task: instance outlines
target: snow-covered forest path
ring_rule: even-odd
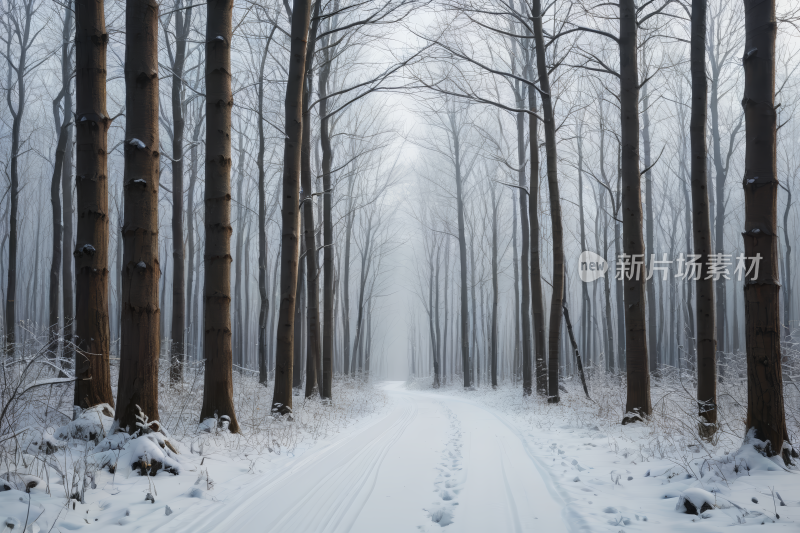
[[[522,434],[506,421],[503,415],[475,402],[446,395],[406,390],[402,383],[390,383],[385,386],[391,401],[385,416],[337,437],[326,445],[310,450],[278,469],[254,478],[237,487],[229,487],[221,501],[207,502],[178,511],[165,522],[161,530],[179,532],[383,532],[436,531],[444,526],[451,532],[505,532],[544,531],[551,533],[573,530],[568,508]]]

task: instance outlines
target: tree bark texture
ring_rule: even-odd
[[[752,275],[745,278],[745,318],[748,385],[748,401],[746,423],[747,432],[753,431],[755,437],[768,443],[764,452],[769,456],[781,454],[785,461],[789,461],[789,449],[782,446],[789,440],[785,420],[781,361],[779,300],[780,294],[777,242],[777,194],[779,186],[776,159],[776,114],[774,102],[775,74],[775,45],[777,26],[774,0],[744,0],[746,36],[743,61],[745,78],[743,105],[745,116],[746,139],[745,168],[743,183],[745,203],[744,254],[748,259],[761,255],[758,276],[754,280]]]
[[[205,363],[203,402],[200,415],[200,421],[210,418],[228,416],[230,420],[228,428],[233,434],[239,431],[233,404],[232,366],[231,287],[231,179],[231,111],[233,104],[231,85],[231,51],[233,0],[210,0],[207,8],[205,77],[206,81],[206,148],[204,201],[205,205],[205,239],[204,262],[205,269],[203,295],[203,351]]]
[[[621,205],[623,252],[629,257],[643,259],[645,253],[642,229],[641,176],[639,168],[639,91],[637,45],[637,9],[634,0],[620,0],[620,31],[619,35],[620,65],[621,158],[621,176],[622,194]],[[623,279],[625,316],[627,387],[626,414],[622,423],[637,421],[637,417],[649,416],[652,411],[650,395],[650,380],[646,325],[645,274],[641,271],[639,275],[627,276]]]
[[[183,202],[184,180],[184,145],[185,125],[183,95],[183,82],[187,40],[190,32],[192,8],[182,11],[182,0],[175,0],[175,52],[172,70],[172,127],[173,131],[172,148],[172,229],[173,267],[171,334],[172,344],[171,348],[170,381],[174,384],[182,381],[186,349],[186,265],[183,222],[184,214]]]
[[[553,246],[553,289],[551,301],[548,341],[548,400],[553,403],[559,401],[558,377],[559,357],[559,344],[561,333],[561,322],[564,297],[565,274],[562,218],[558,178],[557,159],[556,132],[551,90],[545,52],[540,0],[533,0],[533,20],[537,67],[541,92],[544,116],[545,145]]]
[[[104,4],[90,0],[79,0],[75,2],[76,22],[76,120],[77,144],[76,175],[78,216],[77,239],[74,252],[76,280],[76,357],[74,397],[74,404],[84,408],[104,403],[114,405],[111,387],[110,368],[109,280],[108,256],[109,226],[107,144],[107,134],[111,123],[106,110],[106,51],[108,40],[105,25]]]
[[[309,30],[310,0],[296,0],[292,12],[290,62],[288,70],[285,103],[285,138],[284,153],[281,252],[280,299],[278,325],[276,337],[276,361],[275,384],[272,410],[285,414],[291,412],[293,362],[295,294],[297,285],[300,235],[300,176],[303,118],[303,97],[306,56],[306,42]]]
[[[124,202],[121,342],[119,380],[115,418],[120,427],[130,432],[136,431],[138,408],[151,420],[158,420],[158,369],[160,350],[160,312],[158,294],[160,271],[158,243],[159,135],[158,30],[158,3],[154,0],[126,0],[126,41],[125,64],[126,102],[126,126],[124,150]]]
[[[700,437],[709,438],[715,433],[716,415],[716,367],[717,333],[715,319],[715,306],[714,283],[712,279],[706,279],[712,248],[707,181],[707,99],[708,85],[706,73],[706,20],[707,0],[693,0],[692,5],[690,62],[692,82],[692,102],[690,126],[691,146],[691,182],[693,242],[694,253],[700,256],[701,272],[695,283],[697,291],[696,303],[697,317],[697,392],[699,414],[706,421],[699,426]]]
[[[533,386],[532,379],[531,335],[530,312],[530,272],[529,267],[530,249],[529,214],[525,171],[524,128],[524,114],[519,112],[516,116],[518,160],[518,185],[520,189],[519,202],[521,238],[520,274],[521,278],[521,305],[520,312],[522,343],[522,363],[523,393],[526,397],[531,394]]]

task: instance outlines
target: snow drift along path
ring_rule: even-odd
[[[511,532],[544,531],[551,533],[581,530],[580,519],[569,513],[569,508],[521,434],[498,413],[474,402],[445,395],[406,390],[402,382],[384,385],[392,401],[386,416],[371,424],[341,436],[325,446],[312,449],[280,468],[249,480],[237,488],[225,487],[222,501],[195,500],[197,504],[178,510],[166,519],[157,531],[184,532],[265,532],[286,533],[435,531],[445,527],[452,532]]]

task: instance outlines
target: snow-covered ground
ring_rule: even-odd
[[[37,485],[28,492],[13,489],[0,493],[0,532],[41,531],[286,532],[399,532],[447,530],[453,532],[587,531],[591,532],[648,531],[721,531],[732,526],[743,531],[757,527],[800,531],[800,470],[785,468],[781,461],[761,457],[751,446],[717,452],[720,446],[666,439],[649,424],[622,426],[573,394],[555,407],[538,398],[522,399],[518,386],[465,392],[456,387],[434,391],[413,383],[390,382],[357,391],[377,406],[353,411],[323,432],[312,427],[325,424],[324,406],[308,405],[302,420],[305,430],[271,428],[271,438],[246,440],[223,433],[173,435],[177,454],[160,445],[161,437],[147,435],[117,451],[109,441],[95,448],[74,442],[63,448],[67,435],[45,436],[23,444],[28,452],[56,446],[60,449],[41,460],[29,454],[22,459],[31,464],[1,466],[34,477],[17,480]],[[145,448],[165,466],[154,476],[141,476],[126,463]],[[81,420],[98,419],[104,427],[111,423],[99,409],[83,413]],[[684,513],[686,501],[700,509],[700,515]],[[75,488],[82,493],[82,502],[65,498]],[[277,443],[292,433],[291,445]]]

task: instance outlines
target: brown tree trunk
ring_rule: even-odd
[[[306,249],[307,303],[307,351],[306,398],[322,391],[317,390],[317,374],[323,370],[318,365],[321,361],[321,347],[319,315],[319,276],[318,259],[315,233],[314,206],[312,193],[311,162],[311,125],[309,104],[313,86],[313,67],[320,6],[321,2],[316,2],[308,39],[303,104],[304,115],[303,120],[301,166],[301,187],[304,192],[303,209],[304,224],[303,233]]]
[[[243,369],[245,364],[244,320],[243,305],[244,301],[243,294],[243,265],[244,241],[246,222],[244,204],[245,206],[244,179],[244,132],[238,131],[238,155],[236,200],[237,204],[236,223],[236,245],[234,265],[235,281],[233,299],[235,305],[234,310],[232,343],[233,351],[233,363]]]
[[[50,352],[53,357],[58,353],[58,346],[57,341],[59,326],[59,294],[60,270],[62,259],[62,235],[63,231],[60,189],[62,168],[67,138],[67,120],[66,116],[59,128],[59,135],[56,150],[54,169],[51,181],[51,199],[53,222],[52,251],[52,260],[49,275],[49,308],[48,319]]]
[[[785,420],[780,339],[780,291],[777,244],[777,202],[778,182],[776,158],[776,115],[774,103],[775,73],[775,45],[777,26],[774,0],[744,0],[746,34],[744,58],[745,85],[743,102],[746,130],[745,175],[743,181],[745,203],[744,254],[747,258],[761,257],[757,278],[753,273],[745,278],[746,345],[748,380],[747,435],[752,429],[754,437],[767,443],[764,453],[769,456],[782,455],[785,462],[790,460],[789,449],[782,446],[789,440]]]
[[[792,247],[789,232],[790,224],[789,219],[792,202],[792,194],[791,190],[788,186],[784,188],[787,194],[786,204],[783,217],[784,247],[784,281],[783,285],[784,289],[784,314],[783,319],[784,335],[788,337],[792,332],[792,316],[791,312],[792,294],[792,287],[791,283],[792,279],[791,262]],[[734,334],[738,332],[736,315],[734,315]],[[738,343],[734,342],[735,348],[738,348]],[[736,308],[734,303],[734,313]]]
[[[492,387],[496,388],[498,384],[498,302],[499,298],[498,281],[498,204],[496,198],[495,184],[489,183],[490,188],[492,207],[492,254],[491,258],[492,278],[492,300],[491,323],[490,346],[491,356],[491,379]]]
[[[70,88],[70,75],[68,67],[70,63],[70,43],[73,26],[73,9],[66,9],[62,34],[62,88],[60,93],[53,102],[53,110],[56,127],[59,133],[55,156],[55,160],[51,183],[51,200],[53,219],[52,259],[49,277],[49,309],[48,320],[50,349],[53,357],[58,354],[58,346],[57,342],[59,326],[59,292],[60,274],[63,258],[63,242],[62,205],[60,193],[61,178],[69,133],[70,124],[74,118],[66,110],[62,120],[60,108],[60,103],[65,97]]]
[[[327,113],[327,88],[330,65],[326,55],[326,63],[322,66],[319,77],[318,88],[320,103],[319,111],[320,117],[320,141],[322,149],[323,205],[323,223],[324,269],[323,304],[322,383],[321,395],[323,399],[332,399],[333,355],[334,311],[334,263],[332,201],[333,192],[332,187],[331,169],[333,158]]]
[[[517,204],[516,192],[512,192],[512,245],[513,255],[512,259],[514,274],[514,299],[515,310],[521,310],[520,303],[519,272],[519,262],[517,242]],[[513,314],[514,318],[514,338],[512,348],[512,373],[515,383],[520,375],[520,364],[519,360],[520,352],[520,313],[515,311]],[[520,190],[520,194],[523,194]]]
[[[172,230],[173,266],[171,335],[172,339],[170,373],[170,383],[176,384],[182,381],[186,349],[186,268],[183,217],[184,165],[184,137],[185,127],[183,93],[183,80],[186,55],[186,45],[190,30],[192,9],[182,10],[182,0],[176,0],[174,5],[175,13],[175,53],[172,65],[172,85],[171,89],[173,130],[172,149]]]
[[[581,329],[580,333],[581,337],[581,350],[587,362],[591,363],[592,355],[590,348],[592,313],[592,302],[589,295],[587,283],[581,283]],[[583,123],[581,118],[581,122],[578,127],[578,133],[576,141],[577,145],[578,167],[578,197],[579,219],[579,232],[581,252],[587,250],[586,243],[585,218],[583,196],[583,167],[584,163],[583,150]],[[592,287],[596,287],[595,283]]]
[[[151,420],[158,420],[158,369],[160,350],[160,312],[158,296],[160,269],[158,249],[159,134],[158,113],[158,4],[153,0],[126,0],[126,47],[125,58],[126,110],[123,243],[121,345],[116,417],[118,426],[130,432],[136,431],[138,408]]]
[[[74,404],[85,408],[104,403],[114,405],[110,377],[110,354],[108,240],[109,242],[107,151],[107,134],[111,123],[106,110],[106,50],[108,39],[105,27],[104,5],[94,1],[78,0],[75,5],[76,21],[76,126],[78,147],[76,165],[78,216],[77,240],[74,252],[76,277],[76,342],[77,346],[75,376],[81,379],[74,384]]]
[[[262,55],[259,73],[258,92],[258,139],[259,147],[257,164],[258,168],[259,206],[259,257],[258,261],[259,275],[259,293],[260,299],[258,344],[259,382],[263,385],[267,385],[269,368],[267,344],[267,319],[269,312],[267,259],[268,253],[266,231],[267,218],[266,209],[266,172],[264,160],[265,154],[264,107],[264,70],[270,44],[278,26],[274,25],[269,35]]]
[[[433,387],[436,388],[443,384],[443,359],[442,340],[439,311],[440,305],[439,301],[440,297],[439,283],[440,275],[440,255],[441,248],[439,247],[436,255],[435,278],[434,294],[435,294],[433,309],[435,316],[434,325],[435,323],[435,342],[434,365],[434,378]]]
[[[292,387],[296,392],[292,394],[299,395],[303,380],[303,363],[302,359],[303,347],[303,319],[305,307],[305,302],[304,298],[305,292],[305,263],[301,260],[298,265],[298,282],[296,288],[296,303],[294,315],[295,326],[294,333],[293,356],[293,366]],[[300,257],[303,257],[306,252],[305,241],[303,240],[300,247]],[[302,221],[301,223],[301,234],[302,232]]]
[[[465,227],[463,180],[461,142],[459,127],[456,122],[455,112],[451,110],[449,118],[452,134],[455,163],[456,196],[457,208],[458,232],[460,277],[460,319],[461,353],[463,372],[463,384],[465,389],[470,386],[470,359],[468,293],[469,286],[467,282],[467,257]]]
[[[533,21],[537,68],[543,105],[546,158],[553,244],[553,289],[551,301],[548,347],[548,390],[548,401],[554,403],[559,401],[558,376],[559,354],[559,342],[561,334],[561,323],[564,295],[565,275],[562,220],[558,179],[556,140],[556,132],[548,67],[546,62],[540,0],[533,0]]]
[[[539,214],[539,167],[540,163],[539,152],[538,123],[536,93],[531,86],[528,93],[529,110],[533,113],[529,117],[530,182],[529,189],[530,254],[531,272],[531,292],[533,323],[533,334],[536,381],[537,393],[542,396],[547,396],[547,362],[544,305],[544,300],[541,279],[541,252]]]
[[[285,135],[283,181],[281,269],[279,314],[276,338],[276,361],[275,384],[272,411],[284,414],[290,413],[292,406],[292,384],[293,364],[295,295],[297,283],[300,235],[300,175],[303,120],[303,97],[306,56],[306,42],[309,30],[310,0],[295,0],[292,14],[290,56],[285,99]]]
[[[627,256],[641,260],[645,253],[642,231],[641,178],[639,167],[639,84],[638,75],[636,3],[632,0],[620,0],[620,32],[619,36],[620,64],[621,162],[621,180],[622,184],[621,215],[623,222],[623,251]],[[623,419],[623,424],[636,421],[637,417],[648,416],[653,412],[650,396],[650,377],[646,329],[645,296],[645,272],[635,273],[631,276],[625,276],[624,285],[627,385],[626,415]]]
[[[656,280],[655,276],[646,281],[647,317],[648,321],[647,326],[649,364],[651,373],[655,373],[658,368],[657,332],[658,334],[656,303]],[[652,180],[652,172],[648,170],[644,173],[645,185],[645,223],[646,233],[645,262],[649,269],[655,252]],[[647,170],[651,165],[651,151],[649,105],[649,99],[647,85],[644,85],[642,103],[642,143],[644,151],[644,166]]]
[[[691,50],[692,102],[690,127],[691,143],[691,180],[693,243],[694,253],[700,256],[701,272],[695,283],[697,290],[696,308],[697,313],[697,394],[699,413],[706,421],[699,426],[699,435],[710,440],[716,429],[716,366],[717,334],[715,321],[714,284],[712,279],[706,279],[712,247],[707,182],[707,140],[706,136],[708,83],[706,73],[706,20],[707,0],[693,0],[691,23]]]
[[[71,119],[67,129],[66,149],[62,166],[62,193],[63,209],[62,213],[63,221],[62,248],[62,312],[64,328],[63,334],[65,341],[62,357],[65,364],[74,357],[73,340],[75,303],[74,298],[74,283],[75,279],[73,273],[74,259],[68,251],[73,249],[74,231],[73,177],[72,173],[74,146],[74,125]],[[65,95],[64,105],[65,115],[74,119],[72,94],[69,89]],[[62,74],[70,78],[73,72],[69,60],[66,65],[62,65]]]
[[[204,202],[205,206],[205,233],[203,307],[203,351],[205,363],[203,402],[200,415],[200,422],[209,418],[228,416],[230,420],[228,427],[231,433],[238,433],[239,429],[233,405],[232,365],[231,288],[231,192],[230,173],[232,164],[231,153],[231,111],[233,104],[231,85],[231,49],[233,0],[211,0],[208,4],[206,32],[206,153]]]
[[[530,243],[528,199],[526,194],[524,121],[524,114],[520,112],[516,115],[518,161],[518,185],[521,191],[519,197],[521,240],[520,271],[521,283],[521,306],[519,310],[520,314],[522,341],[522,363],[523,395],[527,396],[531,395],[533,386],[532,371],[531,341],[530,304],[530,286],[529,253]],[[518,106],[522,108],[522,99],[518,97],[517,102]]]

